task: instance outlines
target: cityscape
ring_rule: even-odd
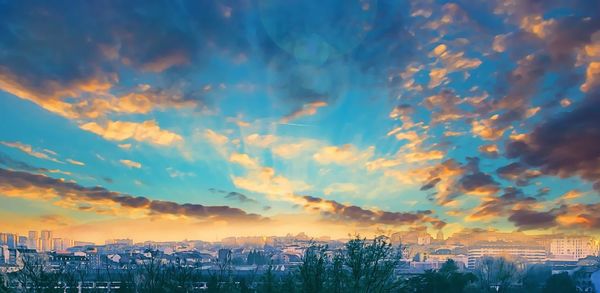
[[[86,1],[0,0],[0,293],[93,292],[164,293],[216,292],[235,293],[600,293],[600,0],[100,0]]]
[[[179,273],[189,273],[189,278],[173,286],[181,291],[203,291],[213,287],[213,292],[237,290],[225,289],[224,284],[231,282],[233,288],[263,291],[266,283],[265,274],[273,275],[272,286],[283,290],[285,279],[310,265],[307,261],[307,255],[316,247],[322,249],[323,256],[331,261],[337,256],[348,252],[351,241],[363,241],[365,249],[377,243],[357,235],[344,239],[335,240],[328,237],[312,237],[302,233],[295,235],[275,236],[227,237],[215,242],[196,240],[135,242],[131,239],[108,239],[100,244],[55,237],[52,230],[28,231],[27,237],[12,233],[0,233],[0,272],[4,277],[4,288],[27,288],[43,281],[30,277],[20,276],[33,259],[43,261],[43,265],[60,276],[55,280],[58,290],[119,292],[124,291],[146,291],[144,286],[132,287],[135,279],[128,279],[125,272],[138,270],[142,271],[154,265],[180,269]],[[408,282],[428,273],[442,270],[450,260],[457,270],[477,276],[486,281],[486,285],[497,291],[504,285],[503,292],[519,292],[538,288],[541,284],[531,283],[530,278],[546,279],[564,274],[571,276],[577,292],[595,292],[600,278],[600,242],[592,236],[555,234],[531,235],[520,232],[502,232],[491,230],[465,230],[446,237],[441,229],[433,236],[425,230],[396,232],[374,238],[381,240],[393,247],[401,248],[398,259],[388,277]],[[495,272],[483,271],[487,261],[502,260],[510,269],[494,267]],[[399,292],[422,292],[416,287],[398,287]],[[482,285],[473,280],[470,290],[475,291]],[[291,283],[292,291],[302,288],[296,280]],[[73,279],[66,278],[65,268],[72,269]],[[167,284],[157,291],[172,290]],[[507,274],[504,278],[493,274]]]

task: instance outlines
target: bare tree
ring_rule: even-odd
[[[365,238],[361,238],[357,235],[354,239],[349,241],[346,245],[345,265],[350,268],[350,283],[353,292],[387,292],[395,287],[395,283],[393,279],[394,270],[398,265],[402,255],[401,247],[395,248],[390,244],[385,236],[376,237],[370,241]]]
[[[483,257],[476,263],[476,274],[480,282],[481,288],[486,291],[493,287],[496,292],[508,292],[512,284],[516,282],[519,278],[517,266],[514,263],[502,258]]]

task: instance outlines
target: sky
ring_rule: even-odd
[[[563,1],[514,0],[404,1],[379,0],[325,1],[321,0],[155,1],[0,1],[0,228],[6,232],[51,229],[61,237],[91,241],[128,237],[138,240],[218,239],[229,236],[305,234],[338,238],[353,234],[370,235],[411,230],[443,231],[447,235],[456,231],[482,229],[536,233],[583,232],[594,235],[600,227],[600,2],[587,0]]]

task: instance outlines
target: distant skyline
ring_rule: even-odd
[[[212,240],[232,236],[306,234],[338,238],[357,233],[367,236],[398,231],[427,229],[433,236],[441,228],[445,235],[473,228],[524,231],[531,234],[563,232],[597,235],[600,223],[600,1],[568,1],[500,0],[488,1],[306,1],[244,0],[234,1],[70,2],[35,2],[9,1],[0,3],[0,214],[1,230],[25,233],[29,230],[51,230],[80,240],[97,242],[112,238],[165,240],[182,239]]]

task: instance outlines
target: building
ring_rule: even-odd
[[[40,249],[40,246],[38,232],[36,231],[29,231],[28,234],[28,243],[27,247],[30,249],[34,249],[36,250]]]
[[[10,248],[6,245],[0,245],[0,265],[16,265],[19,258],[19,253],[18,249]]]
[[[18,236],[17,234],[9,233],[0,233],[0,245],[6,245],[9,249],[13,249],[17,248],[18,242]]]
[[[26,248],[28,244],[28,238],[25,236],[19,236],[18,239],[17,246],[21,248]]]
[[[597,245],[592,237],[584,236],[578,237],[569,237],[555,238],[551,240],[550,245],[550,253],[553,257],[557,258],[578,260],[587,256],[596,256],[598,253]]]
[[[510,259],[521,259],[531,264],[544,263],[547,258],[547,252],[542,246],[532,246],[517,244],[511,244],[505,243],[497,244],[491,243],[489,244],[483,244],[473,247],[468,250],[468,260],[467,267],[471,269],[475,268],[476,265],[479,260],[484,257],[502,257]]]
[[[425,231],[408,231],[402,232],[393,233],[390,238],[391,243],[395,245],[398,244],[408,244],[427,245],[431,244],[432,236]]]
[[[47,230],[43,230],[41,231],[40,244],[40,250],[45,252],[53,250],[52,243],[53,235],[52,231]]]
[[[436,238],[437,241],[444,241],[444,235],[442,231],[443,230],[439,230],[437,233]]]
[[[133,240],[131,239],[125,238],[127,239],[114,239],[106,240],[105,243],[107,245],[120,245],[129,246],[133,246]]]
[[[72,247],[73,247],[73,241],[69,239],[63,238],[53,238],[52,244],[53,250],[58,251],[64,251],[69,248]]]

